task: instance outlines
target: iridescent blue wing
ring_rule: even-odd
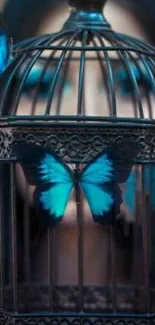
[[[10,49],[8,37],[5,31],[0,31],[0,74],[4,71],[7,66],[9,62],[9,55]]]
[[[122,200],[121,196],[121,192],[117,183],[125,182],[129,175],[131,170],[132,166],[131,160],[137,155],[138,150],[138,146],[133,142],[127,142],[124,147],[126,151],[124,151],[124,155],[122,155],[122,143],[115,144],[109,148],[107,148],[96,158],[87,165],[82,171],[80,177],[80,184],[86,198],[88,202],[94,221],[101,223],[109,223],[113,222],[116,216],[120,211],[120,207]]]
[[[66,207],[72,190],[73,189],[73,185],[71,181],[67,180],[66,179],[64,183],[60,183],[52,184],[49,188],[43,189],[39,189],[37,188],[34,194],[34,198],[36,205],[38,208],[44,222],[47,226],[51,226],[55,225],[59,222],[60,222],[63,217],[65,214]]]
[[[19,144],[15,150],[17,155],[20,160],[20,163],[22,167],[29,184],[37,186],[34,195],[34,199],[37,207],[39,207],[39,210],[47,225],[53,225],[57,223],[61,220],[65,213],[66,206],[70,195],[73,188],[73,180],[72,173],[68,166],[59,158],[57,154],[50,150],[49,151],[41,147],[28,144],[24,144],[24,150],[22,145],[21,147]]]

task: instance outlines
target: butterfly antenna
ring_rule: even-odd
[[[72,170],[74,170],[73,166],[68,155],[66,154],[67,155],[64,154],[65,150],[62,148],[60,151],[61,155],[65,158],[64,159],[66,162],[67,163],[70,165]]]
[[[66,154],[65,159],[65,161],[69,164],[72,170],[74,170],[73,165],[70,160],[68,156]]]
[[[69,164],[70,164],[70,160],[68,156],[65,156],[65,161]]]
[[[90,155],[91,157],[91,155],[93,151],[90,151],[82,160],[79,166],[80,171],[82,167],[82,166],[88,158]]]

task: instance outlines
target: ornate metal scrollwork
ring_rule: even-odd
[[[62,157],[67,156],[71,162],[80,162],[84,159],[88,161],[97,154],[103,150],[105,146],[124,140],[129,140],[137,142],[140,146],[140,150],[136,161],[139,163],[155,162],[155,130],[153,126],[148,128],[134,127],[121,127],[101,126],[95,127],[85,126],[71,127],[50,126],[46,127],[37,127],[33,128],[27,127],[0,128],[0,159],[3,160],[16,159],[13,148],[20,143],[32,143],[53,149]]]
[[[56,316],[58,317],[52,316],[48,316],[48,317],[36,315],[35,317],[33,316],[26,317],[22,316],[12,316],[0,314],[0,324],[3,325],[3,324],[8,325],[132,325],[153,325],[154,321],[152,318],[144,319],[120,318],[115,318],[111,317],[107,318],[102,316],[98,317],[90,316],[74,316],[76,317],[68,316]]]

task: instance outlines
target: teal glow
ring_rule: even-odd
[[[115,76],[114,76],[116,84],[120,90],[121,94],[121,95],[126,96],[134,94],[134,86],[128,72],[124,69],[121,70],[115,73]],[[153,91],[153,90],[151,82],[149,75],[145,69],[143,72],[143,70],[135,66],[132,66],[132,71],[134,75],[137,82],[137,86],[138,84],[139,88],[144,89],[150,93]]]
[[[9,63],[9,52],[8,39],[6,34],[4,33],[0,33],[0,75],[3,72]]]
[[[49,89],[52,83],[55,73],[55,69],[46,70],[43,76],[42,75],[43,68],[39,64],[37,67],[37,65],[33,67],[28,76],[24,84],[23,88],[23,92],[26,94],[31,95],[32,90],[39,84],[39,90],[38,94],[39,98],[44,99],[46,99],[48,96]],[[67,79],[66,79],[63,86],[63,92],[65,95],[69,94],[73,87],[73,85],[71,81]],[[56,88],[57,92],[60,92],[58,91],[61,85],[62,79],[62,73],[60,72],[59,76],[58,76]],[[41,81],[40,79],[41,76]]]

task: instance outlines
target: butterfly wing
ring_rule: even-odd
[[[135,142],[130,140],[125,140],[127,141],[118,141],[120,142],[114,144],[110,147],[106,149],[109,159],[113,161],[115,168],[115,182],[118,183],[122,183],[126,182],[129,176],[134,163],[135,162],[136,164],[136,159],[140,148],[139,144]]]
[[[64,183],[55,184],[51,186],[47,189],[46,190],[42,189],[36,189],[35,193],[34,194],[34,198],[36,205],[38,208],[44,222],[48,226],[53,226],[60,222],[63,217],[65,213],[66,208],[73,186],[72,182],[68,181]]]
[[[122,200],[121,195],[121,191],[117,183],[125,182],[129,175],[132,167],[131,159],[137,154],[138,146],[131,142],[125,144],[126,150],[130,148],[130,150],[126,151],[123,156],[121,156],[122,148],[120,144],[115,144],[109,148],[106,148],[103,153],[102,153],[85,167],[82,171],[80,177],[80,184],[89,205],[94,221],[101,223],[110,223],[114,220],[116,215],[119,213]],[[132,155],[131,152],[131,146],[132,148]]]
[[[22,167],[29,184],[37,186],[36,190],[34,194],[34,199],[36,204],[39,208],[41,214],[48,225],[53,225],[57,223],[61,220],[64,215],[67,203],[71,192],[73,188],[72,173],[68,166],[64,164],[62,160],[52,151],[48,151],[40,146],[35,146],[27,144],[24,144],[24,151],[23,146],[18,145],[15,151],[20,160],[20,163]]]
[[[105,153],[100,156],[94,161],[85,168],[84,169],[81,174],[80,183],[81,187],[88,202],[94,221],[102,223],[112,222],[112,213],[110,216],[109,214],[114,204],[114,198],[113,193],[111,188],[111,184],[114,178],[114,170],[112,161],[107,157],[109,156]],[[103,218],[104,215],[104,220]]]
[[[9,50],[10,50],[9,46],[9,42],[8,37],[5,31],[1,31],[3,32],[0,32],[0,74],[2,73],[7,66],[8,65],[9,57]]]

